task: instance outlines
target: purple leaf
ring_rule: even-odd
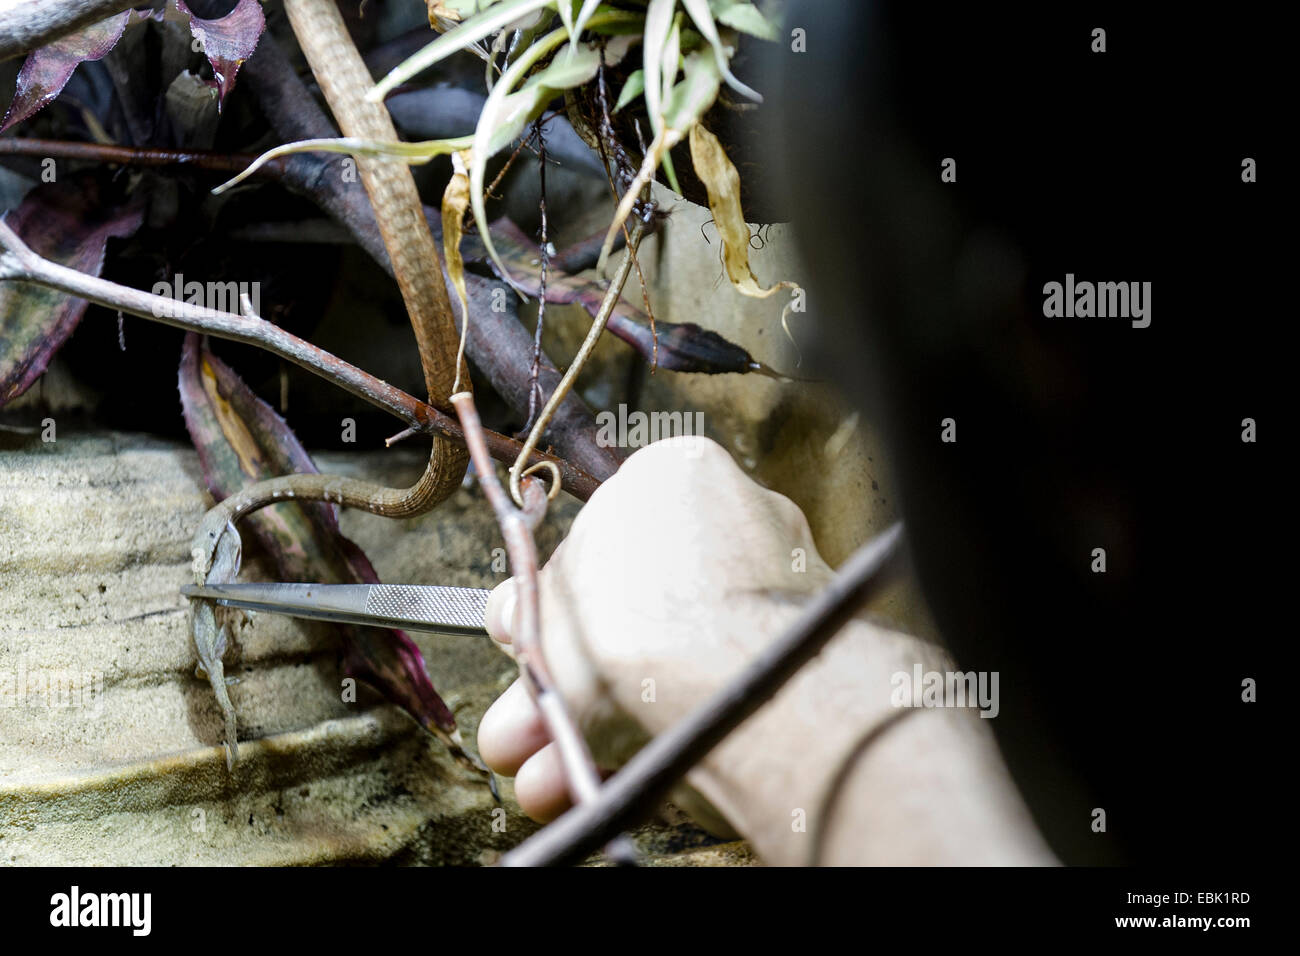
[[[236,373],[211,353],[194,332],[186,336],[178,378],[185,422],[198,452],[203,479],[218,501],[252,482],[293,472],[314,473],[318,470],[285,421],[246,386]],[[240,526],[245,533],[251,532],[274,562],[281,580],[330,583],[380,583],[366,554],[340,532],[335,507],[324,503],[286,502],[251,514]],[[405,632],[334,624],[344,640],[343,672],[369,683],[428,730],[446,739],[455,729],[455,719],[429,679],[421,652]]]
[[[142,223],[142,208],[136,204],[106,209],[101,206],[92,180],[74,180],[67,183],[41,185],[31,191],[17,210],[9,214],[6,221],[34,251],[46,258],[86,274],[98,276],[102,268],[108,237],[130,237]],[[85,300],[29,283],[0,282],[0,407],[23,393],[43,374],[51,358],[79,324],[88,305]]]
[[[217,88],[219,108],[228,92],[233,88],[236,74],[242,64],[253,52],[265,28],[265,19],[259,0],[241,0],[231,12],[222,18],[207,20],[195,16],[181,0],[175,0],[178,11],[190,18],[190,32],[199,42],[213,70],[216,79],[209,84]]]
[[[657,367],[673,371],[710,374],[744,373],[766,369],[743,348],[713,331],[692,323],[657,322],[653,330],[648,315],[622,298],[608,319],[607,331],[635,348],[647,362],[656,361]],[[540,248],[509,219],[503,217],[491,224],[493,241],[520,289],[531,295],[541,295]],[[587,275],[570,275],[552,266],[546,286],[546,301],[555,304],[579,304],[593,317],[597,314],[605,294],[606,285]],[[479,250],[469,245],[465,259],[473,258]]]
[[[129,10],[68,35],[31,53],[26,59],[18,75],[16,93],[0,128],[0,133],[30,117],[58,96],[80,62],[98,60],[110,52],[121,36],[132,14]]]

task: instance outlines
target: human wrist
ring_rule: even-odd
[[[811,836],[824,827],[827,798],[837,776],[865,735],[900,716],[890,697],[892,675],[920,660],[929,668],[945,660],[941,650],[914,637],[856,619],[848,624],[771,699],[707,756],[691,776],[691,783],[752,841],[766,861],[790,865],[809,861]]]
[[[691,782],[755,847],[762,859],[777,866],[827,863],[844,865],[891,864],[1051,865],[1056,861],[1037,829],[1001,758],[988,721],[972,707],[950,706],[914,708],[896,695],[899,674],[954,671],[955,665],[943,649],[908,635],[856,620],[848,625],[767,704],[706,758]]]

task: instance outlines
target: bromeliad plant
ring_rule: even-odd
[[[482,243],[497,273],[522,294],[521,278],[499,253],[486,211],[488,161],[516,143],[560,95],[572,124],[601,155],[622,193],[598,257],[602,268],[635,206],[647,217],[650,206],[642,202],[642,193],[661,169],[670,187],[681,193],[670,150],[687,141],[695,172],[704,186],[722,242],[725,270],[733,286],[744,295],[764,298],[793,283],[760,284],[749,266],[750,232],[741,208],[739,175],[720,142],[703,123],[724,84],[740,96],[758,103],[762,97],[733,74],[731,66],[740,33],[771,42],[778,34],[771,20],[749,0],[429,0],[430,23],[443,34],[386,75],[367,95],[376,103],[424,71],[457,53],[469,51],[485,60],[489,93],[472,136],[411,143],[395,143],[353,138],[305,140],[273,148],[219,190],[229,189],[272,159],[303,150],[323,150],[425,163],[441,155],[458,154],[468,174],[468,202]],[[650,143],[628,144],[618,141],[610,116],[639,103],[650,123]],[[639,44],[642,65],[629,73],[611,107],[606,72],[633,54]],[[588,114],[585,103],[597,103],[597,115]],[[643,156],[633,169],[629,156]],[[574,95],[589,87],[596,95]]]

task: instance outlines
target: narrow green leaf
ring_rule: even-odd
[[[396,67],[371,89],[366,98],[372,102],[380,102],[394,88],[450,55],[466,48],[528,14],[555,5],[556,0],[503,0],[444,34]]]
[[[573,7],[575,0],[558,0],[557,5],[558,12],[563,25],[569,36],[571,44],[578,39],[575,29],[574,12]],[[573,48],[571,45],[571,52]]]
[[[581,9],[576,19],[572,36],[576,39],[580,37],[588,22],[600,5],[600,0],[585,0]]]
[[[412,165],[424,164],[438,156],[451,154],[467,148],[473,140],[471,136],[450,139],[413,142],[389,142],[356,138],[337,138],[304,140],[281,145],[265,152],[236,176],[212,190],[213,194],[219,195],[243,181],[268,162],[279,157],[296,153],[316,151],[401,159]]]
[[[617,100],[613,112],[616,113],[634,99],[643,93],[645,88],[645,75],[643,69],[639,69],[630,74]]]
[[[710,7],[717,22],[736,30],[769,41],[776,41],[779,37],[778,29],[753,3],[746,0],[710,0]]]
[[[645,17],[643,49],[644,92],[648,114],[654,136],[658,138],[662,131],[662,104],[665,86],[662,76],[663,54],[671,30],[675,0],[650,0]]]
[[[718,68],[728,85],[741,94],[757,102],[762,102],[762,96],[736,78],[730,71],[729,62],[730,55],[727,48],[722,42],[707,0],[681,0],[684,6],[699,30],[712,46]]]

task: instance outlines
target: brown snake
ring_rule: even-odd
[[[405,163],[357,156],[357,168],[369,197],[411,320],[424,373],[430,404],[445,408],[456,373],[456,344],[458,336],[440,262],[411,173]],[[227,524],[262,506],[287,499],[320,500],[396,518],[423,514],[453,493],[463,479],[468,459],[465,449],[447,438],[435,435],[425,472],[410,489],[393,489],[354,479],[317,475],[294,475],[257,483],[226,499],[206,517],[196,539],[196,575],[207,573],[218,536]],[[345,137],[396,141],[397,135],[385,105],[364,100],[373,82],[333,0],[285,0],[285,10],[311,68]],[[468,382],[468,373],[462,369],[461,380]]]
[[[369,198],[414,330],[430,404],[445,409],[456,375],[457,332],[440,262],[410,169],[403,162],[358,156],[354,159]],[[237,557],[232,571],[217,560],[219,544],[240,517],[265,506],[287,500],[323,501],[395,518],[423,514],[451,495],[461,483],[469,460],[467,450],[447,438],[434,435],[429,461],[419,480],[409,489],[394,489],[351,478],[314,474],[294,474],[256,483],[227,498],[207,513],[194,540],[192,551],[194,583],[214,583],[209,576],[233,576],[237,571]],[[334,0],[285,0],[285,9],[294,32],[344,137],[396,141],[397,135],[385,105],[364,99],[374,82],[348,32]],[[234,713],[227,694],[221,657],[227,643],[225,628],[219,628],[205,602],[194,600],[191,607],[192,628],[201,668],[206,672],[225,714],[229,761],[237,756]],[[469,373],[462,367],[462,388],[468,388]]]
[[[456,373],[456,345],[459,338],[439,258],[410,169],[405,163],[359,156],[355,158],[407,309],[416,338],[430,404],[446,409]],[[398,137],[386,106],[365,100],[374,82],[347,30],[334,0],[285,0],[286,14],[344,137],[396,141]],[[450,495],[463,479],[469,457],[463,447],[445,438],[435,438],[425,475],[410,490],[367,496],[363,502],[346,504],[397,518],[422,513]],[[468,383],[468,370],[461,367],[459,378]]]

